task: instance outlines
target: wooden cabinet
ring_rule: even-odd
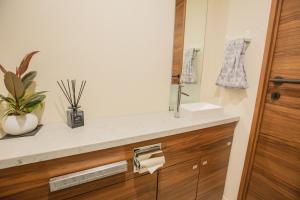
[[[179,200],[187,200],[191,199],[204,200],[222,200],[228,164],[231,147],[232,139],[231,137],[203,146],[202,149],[202,156],[200,156],[196,159],[183,162],[161,170],[159,171],[158,182],[158,200],[170,200],[174,199]]]
[[[195,200],[197,193],[197,188],[199,172],[199,159],[184,162],[180,164],[175,165],[159,171],[158,184],[158,200]]]
[[[118,147],[77,155],[46,161],[15,167],[0,170],[0,199],[7,200],[44,200],[52,199],[56,200],[69,199],[74,199],[133,200],[150,200],[154,199],[163,200],[173,199],[180,200],[198,199],[215,200],[221,199],[223,192],[230,150],[230,145],[236,123],[230,123],[218,126],[184,133]],[[128,171],[120,174],[53,192],[49,191],[49,180],[51,178],[105,165],[125,160],[128,164]],[[133,172],[133,148],[161,143],[166,161],[165,166],[153,174],[139,174]]]
[[[199,179],[197,200],[221,200],[223,196],[223,192],[225,184],[226,175],[230,152],[230,147],[232,143],[228,142],[228,148],[218,148],[216,151],[204,156],[201,158]]]
[[[80,195],[72,198],[72,200],[101,200],[99,199],[106,200],[154,200],[156,199],[157,179],[157,173],[155,173],[151,175],[150,174],[142,176],[132,179],[101,189]]]

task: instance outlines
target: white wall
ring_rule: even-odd
[[[223,105],[226,111],[237,113],[241,118],[235,133],[230,160],[224,195],[224,199],[235,200],[237,197],[245,156],[254,108],[262,61],[265,41],[270,8],[272,0],[209,0],[208,11],[208,23],[206,35],[206,40],[204,56],[204,68],[200,96],[201,101],[207,101]],[[221,67],[223,58],[223,52],[226,34],[229,38],[243,36],[246,31],[250,31],[252,39],[251,43],[246,53],[246,60],[245,64],[248,80],[250,87],[245,90],[226,89],[214,86]]]
[[[45,113],[43,118],[44,122],[65,120],[64,114],[67,104],[56,84],[56,80],[70,78],[87,79],[86,90],[82,99],[82,105],[85,112],[86,118],[90,119],[99,116],[118,115],[168,110],[171,70],[173,33],[174,23],[175,1],[171,0],[91,0],[28,0],[24,1],[16,0],[0,0],[0,63],[13,71],[25,54],[33,50],[41,50],[39,54],[34,57],[30,69],[38,71],[37,81],[39,90],[48,90]],[[2,83],[0,85],[0,93],[5,93]]]

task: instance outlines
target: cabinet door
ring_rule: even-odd
[[[227,148],[221,148],[204,156],[201,158],[200,169],[199,182],[198,187],[197,200],[222,200],[223,193],[224,189],[227,170],[230,152],[230,148],[231,142],[229,142]]]
[[[199,160],[192,160],[163,169],[159,171],[158,184],[158,200],[195,200],[197,192],[197,187],[199,172]]]
[[[155,174],[150,174],[141,176],[133,179],[128,180],[124,182],[109,186],[105,188],[80,195],[76,197],[72,198],[72,200],[128,200],[154,200],[156,199],[157,183],[157,173],[153,173]]]

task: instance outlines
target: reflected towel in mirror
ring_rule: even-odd
[[[195,59],[199,50],[199,49],[194,48],[190,48],[185,51],[184,59],[184,63],[182,68],[181,79],[180,78],[181,83],[192,84],[198,83],[197,82],[197,64]]]

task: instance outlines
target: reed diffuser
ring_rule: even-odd
[[[81,127],[79,126],[84,126],[84,113],[83,111],[78,108],[80,108],[79,103],[86,84],[86,80],[82,81],[79,90],[77,94],[76,91],[76,80],[66,81],[66,85],[63,80],[59,81],[61,82],[57,81],[58,86],[59,86],[70,105],[68,108],[67,113],[67,124],[72,128]]]

